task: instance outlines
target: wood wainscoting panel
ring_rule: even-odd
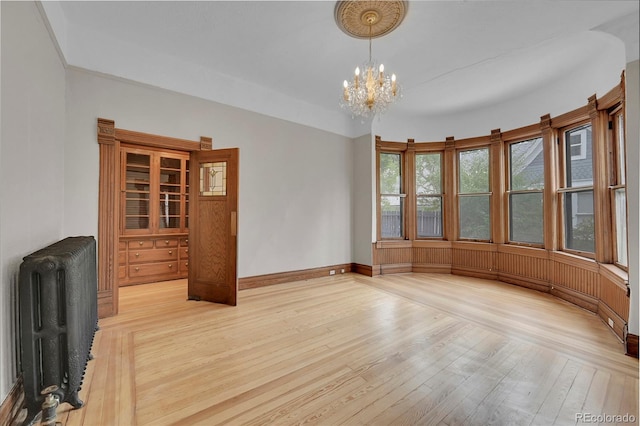
[[[411,241],[399,240],[401,241],[388,241],[373,243],[373,257],[374,265],[380,267],[380,274],[412,272],[412,260],[413,250]]]
[[[457,274],[482,278],[493,279],[497,279],[497,272],[495,260],[497,249],[497,245],[488,243],[464,242],[452,242],[452,273]]]
[[[550,273],[551,289],[551,293],[557,296],[569,301],[593,312],[597,312],[598,302],[600,295],[598,264],[593,260],[562,252],[551,252],[550,260],[552,265]]]
[[[605,323],[609,325],[620,339],[624,340],[624,334],[629,316],[629,309],[630,299],[627,292],[627,288],[628,276],[626,272],[612,265],[600,265],[600,300],[597,313],[602,318]],[[613,327],[609,322],[609,318],[613,323]]]
[[[413,242],[412,261],[413,272],[436,273],[451,273],[452,256],[451,243],[447,241],[440,241],[418,240]]]
[[[549,267],[549,252],[543,249],[510,245],[499,245],[496,257],[498,276],[499,280],[545,292],[549,292],[550,288],[548,271]]]

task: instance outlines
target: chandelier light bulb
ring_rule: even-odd
[[[395,74],[385,74],[383,65],[371,60],[356,68],[353,79],[343,81],[343,91],[340,104],[343,109],[350,112],[353,117],[360,116],[363,120],[377,114],[385,112],[389,106],[401,97],[401,88],[398,82]]]

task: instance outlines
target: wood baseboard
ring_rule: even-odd
[[[355,263],[351,263],[351,270],[352,272],[371,277],[374,276],[374,267],[372,266]]]
[[[4,425],[21,425],[27,412],[23,410],[24,394],[23,381],[21,375],[15,383],[7,396],[0,406],[0,421]]]
[[[413,267],[411,263],[399,263],[397,264],[386,264],[380,265],[380,274],[386,274],[407,273],[412,272]]]
[[[629,333],[626,337],[626,355],[633,356],[631,357],[639,358],[639,336],[634,334]]]
[[[600,299],[598,306],[597,313],[598,315],[608,327],[610,327],[614,333],[620,340],[624,342],[624,330],[626,329],[627,323],[624,319],[619,316],[614,310],[601,300]],[[609,318],[613,323],[613,327],[609,322]]]
[[[344,273],[351,272],[351,268],[352,264],[341,264],[295,271],[261,275],[257,276],[238,278],[238,289],[241,290],[266,286],[283,283],[323,277],[331,275],[332,270],[339,276],[344,269]]]
[[[497,271],[490,271],[482,270],[470,267],[456,266],[452,265],[451,272],[452,274],[457,275],[467,276],[486,279],[497,280],[497,275],[498,277]]]
[[[550,292],[551,286],[548,282],[546,282],[530,278],[520,276],[503,272],[498,272],[498,280],[523,287],[547,293]]]
[[[412,272],[419,273],[434,273],[451,274],[451,264],[426,264],[412,263]]]
[[[598,307],[598,299],[593,297],[562,286],[555,285],[551,288],[550,293],[555,296],[574,304],[592,312],[597,313]]]

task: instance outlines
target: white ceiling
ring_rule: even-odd
[[[334,24],[334,1],[222,1],[176,2],[80,1],[58,2],[44,1],[42,6],[66,62],[70,65],[169,89],[347,135],[358,133],[358,124],[338,107],[342,83],[368,57],[368,41],[348,37]],[[500,102],[532,91],[575,67],[586,65],[596,51],[621,42],[608,34],[592,30],[602,29],[627,39],[627,61],[637,59],[639,2],[635,0],[619,1],[410,1],[408,13],[400,27],[387,36],[373,40],[373,57],[384,63],[387,71],[396,73],[404,91],[404,97],[394,108],[394,112],[414,116],[449,113]]]

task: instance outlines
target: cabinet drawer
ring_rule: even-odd
[[[119,266],[118,274],[118,278],[121,279],[125,279],[126,277],[126,266],[124,265],[120,265],[122,266]]]
[[[180,260],[180,271],[184,273],[187,273],[188,271],[188,260]]]
[[[178,239],[176,238],[159,238],[155,240],[155,247],[158,248],[177,247],[178,245]]]
[[[188,238],[186,237],[182,237],[179,242],[181,247],[188,247]]]
[[[133,265],[129,266],[129,277],[132,278],[147,276],[160,275],[169,275],[178,273],[178,266],[177,262],[164,262],[160,263],[148,264]]]
[[[128,246],[130,250],[141,249],[146,249],[153,248],[153,240],[148,239],[150,240],[132,240],[128,242]]]
[[[127,246],[127,242],[125,241],[119,241],[119,250],[126,250]]]
[[[148,262],[165,261],[174,260],[178,259],[178,248],[171,248],[169,249],[138,250],[130,251],[128,257],[130,263]]]
[[[189,250],[190,249],[181,247],[179,250],[180,255],[180,259],[188,259],[188,254]]]
[[[125,265],[126,263],[127,256],[126,255],[126,251],[120,251],[118,255],[118,261],[119,265]]]

